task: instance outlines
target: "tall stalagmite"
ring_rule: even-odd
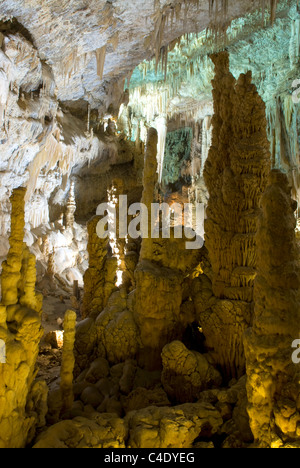
[[[248,410],[251,428],[256,442],[261,447],[280,447],[286,444],[293,446],[293,440],[299,439],[300,433],[300,368],[292,360],[292,342],[298,338],[300,318],[300,276],[299,251],[295,237],[295,222],[294,212],[297,204],[291,200],[287,176],[276,169],[270,173],[269,184],[261,200],[261,207],[256,238],[257,252],[257,276],[255,280],[254,293],[255,303],[253,325],[245,334],[245,346],[247,369]]]
[[[176,238],[174,234],[174,228],[170,228],[170,238],[162,238],[161,230],[158,238],[152,235],[150,224],[148,222],[149,238],[143,238],[139,262],[135,271],[136,287],[134,301],[134,317],[140,333],[140,347],[138,360],[140,365],[149,369],[161,368],[161,353],[164,346],[171,341],[181,336],[182,330],[182,319],[180,307],[182,302],[183,282],[188,273],[199,264],[199,250],[186,250],[186,237]],[[142,198],[142,202],[147,207],[149,220],[153,211],[152,203],[155,199],[155,188],[157,180],[157,133],[154,129],[150,129],[146,146],[143,182],[144,189]]]
[[[77,316],[75,311],[69,310],[65,313],[64,322],[64,333],[63,348],[61,370],[61,381],[60,385],[62,400],[62,413],[66,411],[71,409],[74,400],[73,387],[73,374],[75,362],[74,352],[75,330]]]
[[[113,257],[109,254],[109,238],[101,239],[97,233],[97,225],[101,218],[100,216],[95,216],[88,222],[88,244],[87,248],[89,256],[89,267],[84,276],[84,292],[82,308],[82,313],[83,317],[91,317],[96,318],[106,305],[111,294],[115,287],[117,264],[117,258]]]
[[[23,244],[24,228],[24,199],[26,190],[22,188],[15,190],[11,198],[12,205],[10,247],[7,260],[3,265],[2,284],[2,303],[0,307],[0,339],[5,343],[6,353],[6,362],[0,364],[0,448],[21,448],[34,437],[36,427],[45,423],[44,418],[47,410],[45,406],[47,387],[41,382],[35,382],[36,372],[36,362],[39,350],[39,343],[43,333],[41,327],[42,297],[35,293],[36,272],[34,256],[29,253],[27,246]]]
[[[251,73],[242,74],[236,82],[229,70],[229,57],[227,51],[211,56],[215,66],[215,77],[213,84],[214,109],[212,146],[205,166],[204,175],[210,196],[208,204],[205,231],[206,246],[208,250],[212,266],[212,291],[217,300],[210,310],[199,310],[201,324],[207,340],[208,347],[213,349],[216,361],[223,369],[224,374],[229,378],[243,375],[245,364],[242,335],[250,323],[256,260],[254,234],[255,236],[259,200],[264,190],[270,167],[269,145],[266,132],[265,106],[251,81]]]

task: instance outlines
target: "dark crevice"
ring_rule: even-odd
[[[35,47],[34,39],[33,38],[31,34],[28,30],[28,29],[23,26],[16,18],[11,18],[13,19],[5,20],[1,20],[0,23],[0,33],[5,34],[3,35],[14,34],[20,34]]]

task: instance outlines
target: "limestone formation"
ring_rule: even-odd
[[[70,409],[73,403],[74,398],[73,391],[73,374],[75,362],[74,352],[75,330],[77,316],[74,311],[68,310],[65,315],[64,320],[64,327],[63,350],[62,355],[61,374],[60,372],[61,379],[60,386],[62,397],[62,413],[63,413]]]
[[[219,372],[210,364],[205,356],[195,351],[189,351],[182,342],[175,341],[163,347],[162,356],[163,371],[162,374],[162,383],[166,392],[171,400],[183,403],[196,401],[199,397],[201,392],[212,387],[219,387],[222,382],[222,378]]]
[[[245,334],[245,344],[247,371],[248,410],[251,428],[257,445],[263,447],[282,447],[288,442],[299,440],[300,417],[299,368],[292,360],[292,342],[298,337],[299,329],[300,298],[299,293],[300,279],[299,252],[295,237],[295,222],[294,212],[297,204],[291,200],[290,189],[286,175],[277,170],[273,170],[270,175],[269,182],[261,201],[261,209],[256,237],[258,274],[255,281],[254,297],[255,301],[253,325]]]
[[[123,449],[151,449],[162,460],[164,451],[187,449],[191,458],[199,448],[300,448],[300,380],[299,313],[300,297],[299,212],[290,197],[300,202],[299,128],[300,116],[299,58],[300,18],[299,0],[142,0],[48,1],[0,0],[0,263],[2,299],[0,303],[0,448],[109,448],[109,461],[129,461]],[[191,224],[200,228],[206,214],[205,229],[191,247]],[[114,227],[104,239],[99,230],[104,221],[109,228],[115,211]],[[198,219],[200,202],[206,204],[206,213]],[[187,220],[185,203],[192,207]],[[106,201],[108,216],[101,211]]]
[[[73,229],[75,220],[74,215],[76,210],[75,189],[75,183],[73,179],[71,182],[69,196],[66,209],[66,228],[68,228]]]
[[[104,347],[108,361],[112,364],[116,364],[125,360],[135,358],[138,349],[139,341],[138,330],[134,320],[132,311],[128,309],[127,293],[123,290],[115,293],[111,296],[106,307],[96,319],[96,326],[99,345]]]
[[[221,367],[225,376],[229,378],[243,375],[245,367],[245,360],[243,348],[243,333],[250,323],[251,315],[251,303],[253,299],[253,285],[256,273],[255,237],[259,200],[265,188],[270,165],[269,143],[267,139],[266,128],[265,106],[251,81],[251,73],[241,75],[236,82],[229,70],[229,57],[226,51],[211,57],[215,65],[215,77],[213,81],[214,114],[212,123],[213,127],[212,144],[205,167],[204,175],[210,196],[207,209],[207,219],[205,225],[205,240],[212,266],[212,293],[218,299],[212,307],[203,312],[199,310],[199,320],[207,341],[208,348],[213,350],[216,361]]]
[[[102,218],[96,215],[88,224],[88,244],[87,248],[89,256],[89,267],[84,276],[84,294],[82,304],[82,316],[96,318],[98,315],[104,308],[111,294],[115,288],[117,264],[117,258],[109,256],[109,238],[100,239],[96,231],[98,222]]]
[[[12,208],[11,223],[10,250],[7,259],[2,266],[1,284],[2,296],[2,303],[6,306],[18,304],[19,295],[18,290],[18,284],[21,278],[21,273],[23,253],[23,243],[25,222],[24,218],[25,202],[24,197],[25,199],[26,188],[21,188],[15,191],[14,191],[10,199]]]
[[[160,354],[164,345],[177,338],[183,333],[180,313],[180,308],[182,300],[182,291],[184,275],[188,275],[200,262],[200,253],[196,250],[187,250],[185,236],[179,239],[174,235],[174,228],[170,228],[170,238],[163,239],[161,229],[157,240],[150,232],[150,222],[147,230],[149,230],[148,237],[143,237],[142,242],[139,262],[135,271],[136,289],[134,299],[134,319],[138,327],[140,336],[139,363],[146,368],[151,369],[159,368],[161,364]],[[151,205],[155,199],[155,189],[157,181],[157,132],[153,129],[149,130],[145,154],[145,164],[143,178],[144,189],[142,199],[150,215],[152,212]]]
[[[115,449],[125,448],[125,440],[127,436],[127,428],[123,420],[118,418],[114,415],[110,414],[101,414],[96,413],[90,415],[89,418],[79,417],[72,420],[68,420],[60,422],[50,428],[39,436],[33,448],[37,449],[48,448],[106,448]]]
[[[151,407],[137,411],[133,411],[125,418],[129,427],[129,437],[128,448],[191,448],[193,443],[196,438],[200,437],[204,438],[216,433],[222,424],[222,419],[220,414],[213,406],[208,403],[188,403],[172,408],[165,407],[159,408],[155,407]]]
[[[11,200],[12,206],[10,248],[7,259],[3,266],[2,283],[2,302],[0,306],[0,338],[5,344],[6,359],[0,366],[0,448],[22,448],[34,437],[37,426],[43,425],[45,414],[45,403],[48,390],[41,381],[40,385],[35,383],[36,371],[36,362],[39,351],[39,343],[42,335],[41,316],[42,298],[35,293],[35,283],[36,279],[35,260],[23,243],[24,230],[24,198],[26,190],[22,188],[14,190]]]

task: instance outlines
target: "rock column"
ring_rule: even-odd
[[[300,368],[292,360],[292,342],[299,337],[300,311],[300,276],[299,253],[295,238],[295,217],[296,203],[291,200],[287,176],[276,169],[270,173],[269,184],[261,200],[261,207],[256,238],[257,252],[257,276],[255,280],[254,295],[255,303],[253,325],[245,334],[245,347],[247,371],[248,410],[251,428],[257,445],[263,447],[281,447],[288,443],[292,446],[294,441],[300,439]]]

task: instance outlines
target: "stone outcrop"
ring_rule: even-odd
[[[36,428],[45,424],[45,414],[47,410],[46,401],[48,389],[42,382],[35,382],[36,372],[36,362],[39,350],[39,343],[43,333],[41,327],[42,297],[35,292],[36,273],[35,268],[35,259],[23,242],[24,230],[24,197],[27,189],[20,188],[15,190],[11,198],[12,206],[10,248],[6,261],[3,265],[3,272],[1,280],[2,290],[2,301],[0,307],[0,338],[5,344],[6,359],[0,366],[0,448],[22,448],[34,437]]]
[[[210,364],[205,356],[195,351],[191,351],[186,348],[182,342],[178,341],[174,341],[163,348],[162,355],[162,362],[163,366],[162,377],[162,383],[165,390],[171,400],[180,403],[192,402],[198,400],[201,392],[210,388],[222,386],[222,378],[219,372]]]
[[[167,407],[158,408],[156,407],[151,407],[137,411],[133,411],[125,418],[129,427],[129,435],[128,448],[191,448],[195,439],[199,437],[209,437],[216,433],[222,424],[222,419],[220,414],[211,404],[202,402],[193,404],[189,403],[171,408]]]
[[[95,413],[86,418],[80,417],[70,420],[62,421],[53,426],[39,436],[33,448],[37,449],[48,448],[120,448],[125,448],[125,441],[127,434],[127,428],[123,420],[118,418],[114,415],[110,414],[100,414]]]
[[[274,169],[269,176],[269,184],[261,200],[261,209],[256,237],[258,274],[255,281],[254,296],[255,301],[253,325],[245,334],[245,346],[247,369],[248,410],[251,428],[257,445],[264,447],[282,447],[287,443],[291,444],[300,437],[300,416],[299,367],[292,360],[292,343],[298,336],[300,313],[300,297],[299,293],[300,279],[299,252],[295,237],[296,220],[293,214],[297,204],[291,200],[290,189],[286,175]]]
[[[135,358],[139,344],[139,338],[138,329],[133,317],[132,309],[130,311],[130,306],[125,289],[112,294],[105,309],[103,311],[96,319],[96,327],[98,339],[101,349],[104,347],[108,361],[112,364],[116,364],[125,360]]]
[[[242,337],[243,333],[250,323],[251,313],[250,304],[253,299],[253,287],[256,271],[255,235],[259,201],[265,187],[270,167],[269,143],[266,132],[265,106],[251,81],[251,73],[242,76],[236,81],[229,70],[229,56],[227,52],[222,52],[211,57],[215,65],[215,77],[213,81],[213,89],[214,107],[212,145],[205,165],[204,176],[210,196],[207,209],[207,219],[205,225],[205,239],[212,267],[212,291],[217,300],[213,307],[203,312],[199,310],[199,320],[207,341],[208,348],[212,349],[216,360],[223,370],[224,375],[229,378],[243,375],[245,364]]]

